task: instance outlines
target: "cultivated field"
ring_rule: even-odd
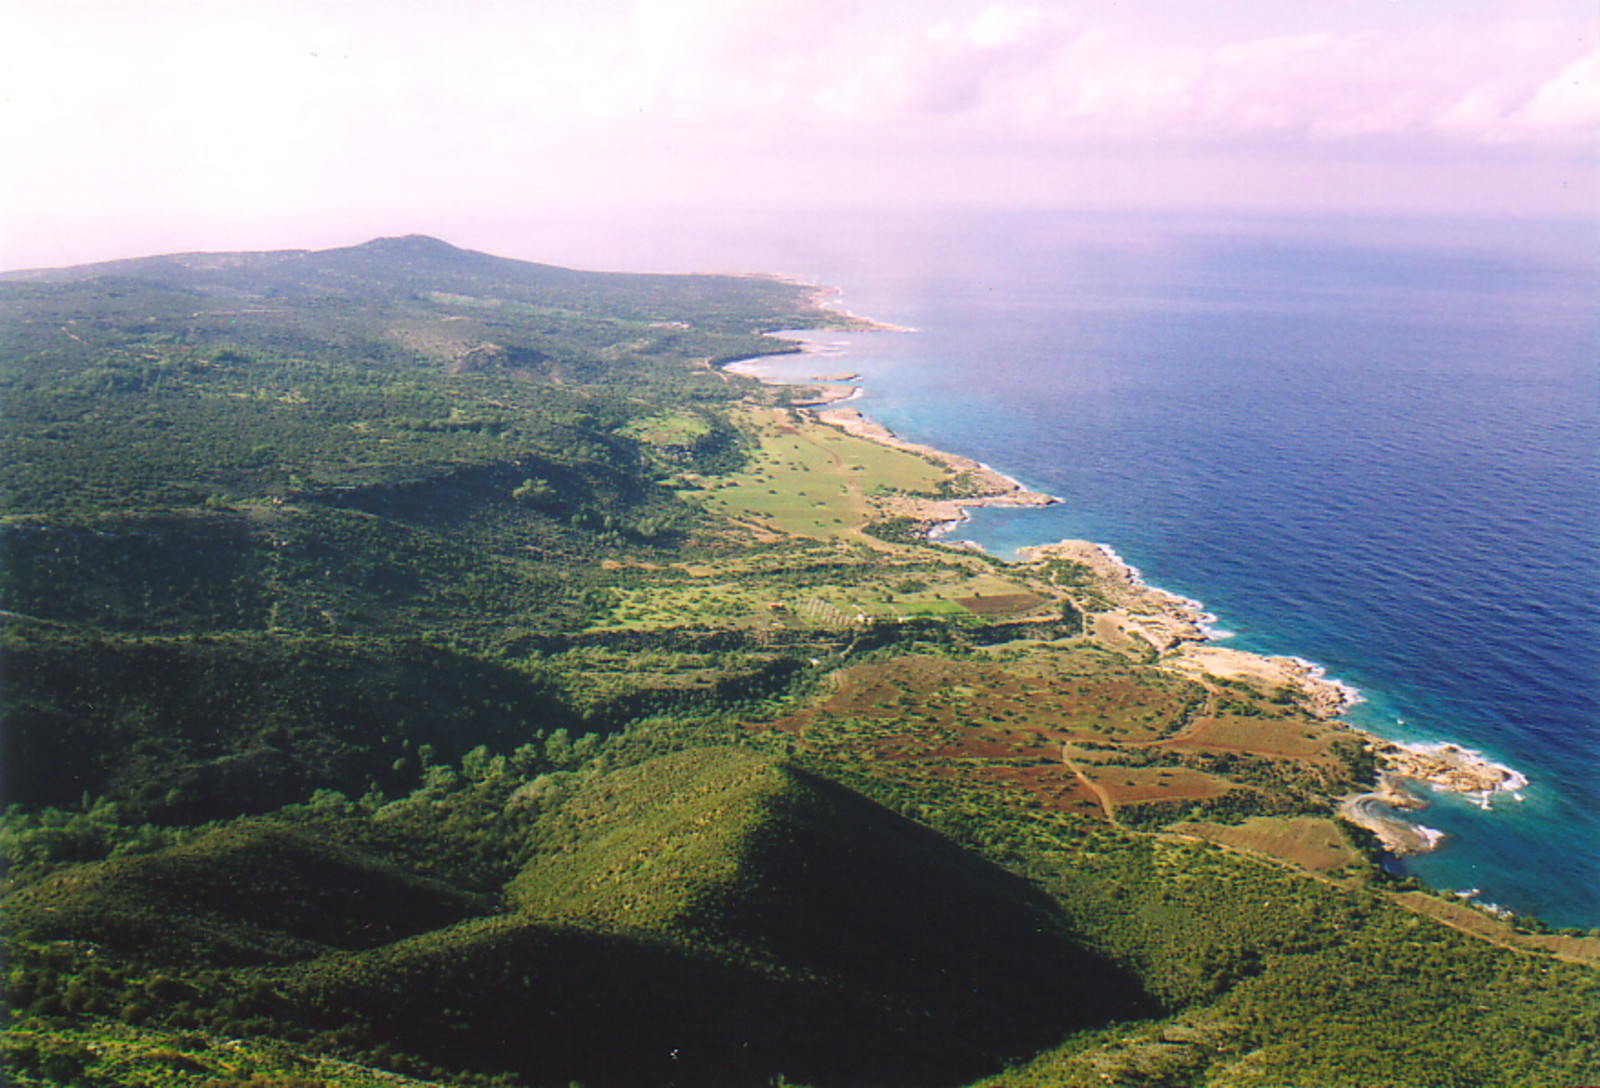
[[[1251,719],[1248,731],[1230,719],[1213,730],[1211,716],[1217,695],[1195,681],[1134,666],[1118,655],[1080,643],[1041,643],[965,659],[915,655],[843,668],[807,706],[757,727],[789,734],[798,750],[838,755],[857,765],[915,777],[1003,787],[1014,801],[1031,806],[1118,818],[1118,813],[1150,804],[1229,805],[1294,807],[1281,791],[1307,786],[1293,776],[1294,761],[1281,753],[1324,742],[1320,726],[1291,711]],[[1310,826],[1247,823],[1237,845],[1319,868],[1345,864],[1342,852],[1309,857]],[[1197,733],[1209,736],[1203,745],[1190,740]]]
[[[1254,817],[1232,826],[1208,822],[1188,822],[1172,825],[1172,831],[1205,839],[1235,848],[1276,858],[1313,872],[1326,872],[1359,863],[1362,857],[1352,846],[1337,822],[1325,817],[1298,816],[1294,817]]]

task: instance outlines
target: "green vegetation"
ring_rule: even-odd
[[[1334,800],[1371,779],[1371,753],[1287,693],[1194,673],[1108,624],[1118,593],[1075,561],[1012,564],[927,542],[924,499],[972,493],[961,471],[827,427],[781,391],[717,369],[719,360],[794,349],[762,330],[839,322],[800,286],[754,277],[598,275],[503,260],[416,236],[326,252],[188,255],[0,277],[0,620],[8,1027],[0,1051],[11,1084],[167,1088],[666,1085],[1563,1085],[1600,1080],[1596,939],[1547,934],[1390,881],[1361,833],[1330,818]]]

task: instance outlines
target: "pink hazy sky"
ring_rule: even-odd
[[[329,246],[414,230],[483,244],[500,224],[635,216],[975,204],[1110,208],[1310,210],[1596,216],[1600,138],[1600,10],[1592,0],[1028,0],[452,0],[9,0],[0,60],[0,267],[42,266],[160,251]]]

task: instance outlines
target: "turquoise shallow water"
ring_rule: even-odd
[[[1600,470],[1600,323],[1592,230],[1521,223],[1442,224],[1096,218],[1040,214],[879,219],[773,241],[774,266],[845,285],[848,308],[919,331],[835,337],[847,368],[863,373],[862,409],[907,437],[973,456],[1065,501],[1045,510],[979,510],[961,534],[1002,555],[1038,542],[1079,536],[1111,544],[1153,583],[1204,601],[1238,648],[1308,657],[1365,693],[1350,720],[1397,740],[1455,740],[1515,767],[1532,780],[1521,801],[1502,799],[1487,813],[1453,797],[1437,797],[1419,821],[1451,836],[1441,851],[1402,863],[1423,880],[1565,926],[1600,927],[1600,710]]]

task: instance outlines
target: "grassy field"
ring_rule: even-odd
[[[687,411],[682,411],[647,417],[633,422],[618,432],[624,436],[633,438],[649,446],[674,446],[694,441],[711,433],[711,425],[702,417]]]
[[[1189,822],[1172,825],[1171,830],[1235,848],[1276,858],[1312,872],[1328,872],[1361,863],[1362,857],[1351,845],[1338,823],[1326,817],[1299,816],[1295,817],[1255,817],[1233,826],[1204,822]]]
[[[745,471],[707,480],[706,490],[688,493],[714,513],[737,519],[754,519],[784,533],[815,539],[856,538],[869,519],[873,497],[888,491],[931,493],[952,476],[947,470],[917,456],[853,437],[831,427],[805,422],[785,411],[748,411],[742,418],[757,440],[758,450]]]
[[[1059,594],[1047,595],[1030,579],[1002,576],[981,558],[954,553],[937,561],[906,547],[873,542],[871,546],[843,536],[797,548],[777,548],[714,565],[691,563],[631,568],[612,594],[613,604],[594,629],[657,630],[702,624],[746,630],[842,629],[870,620],[932,616],[975,617],[991,621],[1058,618],[1062,603]]]

